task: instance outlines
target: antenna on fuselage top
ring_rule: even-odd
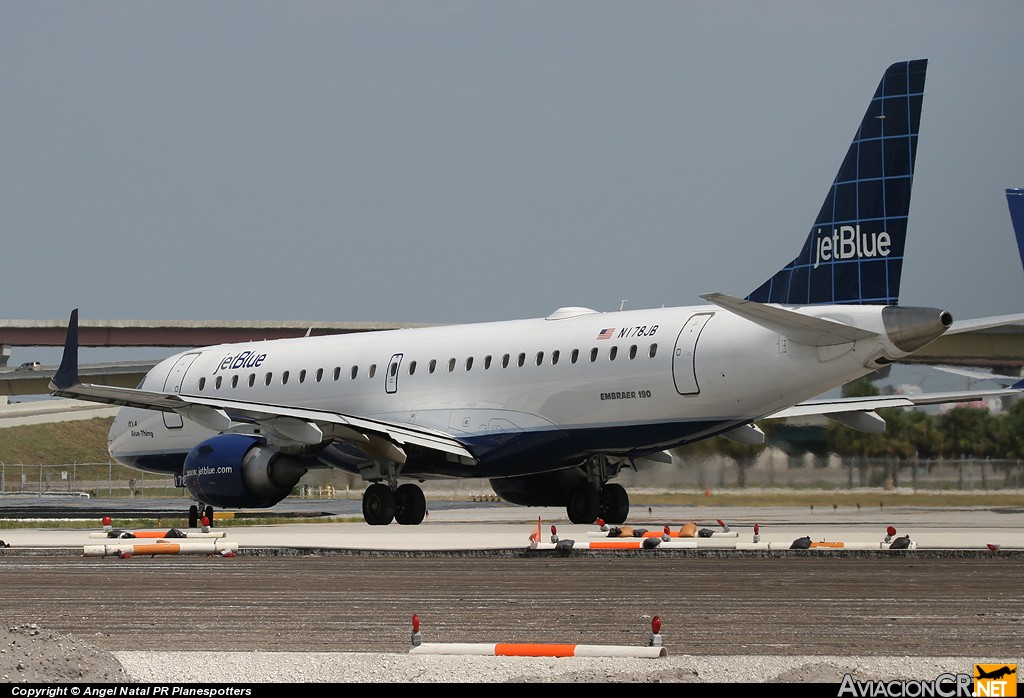
[[[628,299],[624,299],[620,301],[620,304],[619,311],[625,310],[624,309],[625,304],[628,302]]]

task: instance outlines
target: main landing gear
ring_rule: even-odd
[[[616,524],[622,523],[627,519],[629,508],[629,500],[627,492],[621,485],[614,483],[606,483],[599,489],[587,482],[579,485],[571,494],[566,506],[567,515],[572,523],[579,524],[589,524],[595,522],[599,517],[607,523]]]
[[[365,490],[362,500],[363,517],[369,525],[389,525],[393,520],[402,525],[419,525],[426,515],[426,503],[424,493],[420,487],[411,483],[404,484],[393,489],[388,485],[381,483],[373,483]]]

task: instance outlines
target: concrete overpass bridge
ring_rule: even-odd
[[[147,347],[192,348],[222,343],[361,332],[427,326],[413,323],[331,322],[103,320],[81,320],[79,327],[79,346],[84,347]],[[941,337],[902,363],[987,368],[997,373],[1020,375],[1024,362],[1024,325],[1010,325]],[[0,395],[39,395],[49,393],[48,382],[56,367],[39,366],[34,370],[22,370],[6,366],[13,347],[63,347],[66,331],[66,320],[0,320]],[[100,384],[135,387],[155,361],[143,362],[122,362],[80,366],[80,374],[84,381]]]
[[[79,320],[79,347],[166,347],[170,349],[191,348],[230,342],[245,342],[267,339],[354,333],[424,326],[429,325],[410,323],[265,321],[172,321],[150,320]],[[67,320],[0,320],[0,395],[47,395],[49,378],[56,370],[56,366],[36,366],[22,370],[7,366],[13,347],[60,347],[64,345],[67,327]],[[125,387],[135,387],[155,362],[132,362],[128,361],[80,366],[79,375],[87,382]]]

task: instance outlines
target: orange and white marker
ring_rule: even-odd
[[[237,543],[216,539],[191,542],[186,541],[174,542],[159,539],[153,542],[141,543],[89,545],[83,547],[83,555],[89,557],[102,557],[115,556],[123,558],[127,556],[140,555],[217,554],[226,557],[234,556],[238,548]]]
[[[411,654],[501,656],[544,657],[667,657],[667,651],[662,644],[660,633],[661,623],[658,615],[652,618],[652,632],[646,647],[588,645],[555,643],[423,643],[418,616],[414,613]]]

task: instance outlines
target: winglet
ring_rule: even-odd
[[[78,368],[78,308],[71,311],[61,363],[55,375],[51,378],[50,387],[52,391],[64,390],[79,383]]]
[[[1012,223],[1014,229],[1022,264],[1024,264],[1024,189],[1020,188],[1009,188],[1005,190]]]

